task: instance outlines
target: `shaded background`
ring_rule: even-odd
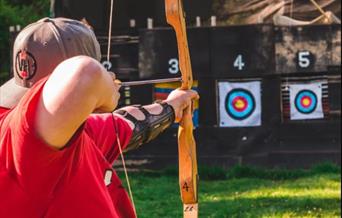
[[[328,161],[340,163],[341,157],[340,123],[341,111],[341,83],[340,26],[335,25],[323,26],[311,26],[302,28],[292,27],[276,27],[271,24],[272,15],[280,11],[275,8],[280,1],[259,0],[233,1],[185,0],[184,4],[187,16],[189,43],[195,77],[199,82],[198,89],[201,95],[199,118],[199,126],[195,132],[198,146],[199,164],[228,167],[237,164],[245,164],[269,166],[294,167],[302,166],[308,167],[317,162]],[[125,81],[132,80],[163,78],[171,76],[167,73],[167,60],[177,56],[176,43],[173,31],[166,27],[163,0],[115,0],[112,51],[113,70],[117,73],[119,78]],[[216,83],[220,80],[236,81],[255,80],[262,80],[262,108],[263,114],[261,127],[230,128],[220,128],[218,121]],[[318,80],[326,80],[328,96],[324,99],[326,107],[324,119],[317,120],[289,121],[284,114],[284,105],[289,104],[284,97],[288,94],[281,88],[288,82],[302,82]],[[94,28],[101,45],[102,53],[106,54],[109,17],[109,1],[64,0],[52,3],[52,15],[81,19],[85,18]],[[177,164],[177,128],[171,128],[154,141],[129,155],[131,167],[158,168]],[[148,104],[152,102],[154,89],[152,85],[133,87],[123,91],[121,105],[138,104]],[[320,15],[310,2],[298,0],[294,2],[286,1],[283,13],[297,19],[309,20]],[[323,44],[323,47],[316,47],[312,52],[318,58],[310,69],[298,69],[294,60],[289,57],[302,49],[317,44]],[[22,19],[26,18],[26,12],[34,11],[34,1],[17,1],[16,6],[0,1],[7,9],[12,7],[22,13]],[[233,61],[239,52],[244,52],[249,67],[240,72],[225,64],[226,60]],[[341,1],[320,0],[319,3],[327,10],[332,10],[340,16]],[[210,27],[210,17],[216,14],[219,27]],[[203,28],[194,27],[196,16],[201,17]],[[155,29],[147,29],[147,18],[153,18]],[[43,16],[50,6],[44,2],[41,13],[35,17]],[[136,25],[133,29],[129,24],[131,19],[136,19]],[[15,25],[18,18],[13,18],[9,23]],[[264,8],[276,9],[264,14]],[[244,26],[227,26],[227,24],[244,24]],[[23,24],[35,18],[31,17],[25,21],[19,20]],[[8,49],[1,55],[8,57]],[[263,15],[262,24],[259,23],[261,14]]]

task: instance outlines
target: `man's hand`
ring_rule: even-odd
[[[118,105],[118,104],[120,97],[120,91],[119,93],[120,86],[116,81],[116,74],[113,72],[107,71],[101,64],[102,72],[103,70],[105,75],[106,73],[107,81],[110,81],[109,86],[111,89],[108,93],[112,94],[111,95],[111,97],[107,97],[103,103],[102,102],[101,106],[95,109],[94,113],[105,113],[112,112]]]
[[[165,102],[172,106],[175,112],[175,121],[179,123],[183,116],[183,112],[188,106],[192,107],[192,102],[195,100],[199,99],[199,96],[197,92],[193,90],[182,90],[178,89],[173,91],[172,91],[168,97],[164,102]]]

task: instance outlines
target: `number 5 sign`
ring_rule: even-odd
[[[313,54],[309,51],[299,51],[296,56],[296,63],[297,69],[310,69],[314,66],[315,58]]]
[[[314,25],[315,26],[291,27],[277,27],[276,32],[275,42],[276,64],[276,70],[278,74],[301,73],[313,73],[326,72],[331,59],[332,48],[330,47],[331,41],[330,28],[327,24],[326,26]]]

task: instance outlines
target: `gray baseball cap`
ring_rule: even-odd
[[[89,56],[100,61],[101,56],[100,47],[93,31],[86,25],[79,21],[65,18],[44,18],[25,27],[18,35],[14,43],[13,52],[13,66],[14,78],[13,78],[0,87],[0,106],[11,108],[15,105],[29,88],[42,78],[52,73],[55,68],[63,61],[74,56],[83,55]]]

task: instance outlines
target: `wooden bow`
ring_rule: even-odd
[[[182,203],[183,201],[183,210],[184,218],[198,218],[198,199],[197,192],[198,172],[197,168],[196,145],[193,134],[192,108],[190,107],[185,110],[179,127],[178,136],[179,164],[179,181]],[[178,48],[179,64],[182,77],[182,84],[180,89],[184,90],[188,90],[192,88],[193,80],[190,56],[188,45],[186,27],[182,2],[182,0],[165,0],[165,6],[167,22],[172,26],[176,34]]]

